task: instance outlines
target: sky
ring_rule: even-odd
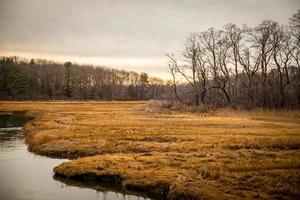
[[[48,59],[60,62],[70,61],[82,64],[91,64],[129,70],[130,71],[145,72],[152,76],[156,76],[165,79],[169,78],[167,70],[167,61],[166,53],[176,53],[181,51],[186,37],[192,32],[199,32],[204,31],[211,27],[221,28],[228,23],[234,23],[240,25],[247,24],[251,26],[255,26],[265,19],[271,19],[287,25],[289,19],[300,7],[300,0],[0,0],[0,56],[10,56],[14,55],[29,58],[39,58]]]

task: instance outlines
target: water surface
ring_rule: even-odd
[[[67,160],[64,159],[55,159],[42,156],[39,156],[29,152],[25,143],[22,128],[23,125],[30,119],[20,115],[0,115],[0,199],[7,200],[55,200],[69,199],[74,200],[103,200],[142,200],[145,198],[136,196],[123,194],[118,192],[108,191],[103,191],[103,186],[97,183],[87,183],[79,181],[57,178],[53,178],[53,167]],[[93,188],[98,188],[98,190],[86,188],[87,187],[91,187],[91,184]],[[102,191],[98,191],[100,187]]]

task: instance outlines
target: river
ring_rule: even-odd
[[[0,117],[0,199],[3,200],[52,200],[65,200],[69,199],[74,200],[144,200],[145,198],[137,196],[125,194],[118,192],[104,190],[100,183],[87,183],[76,180],[63,180],[53,177],[53,168],[67,159],[55,159],[37,155],[28,151],[24,140],[24,136],[22,128],[23,125],[30,120],[28,117],[17,115],[2,115]],[[95,189],[88,189],[92,184]]]

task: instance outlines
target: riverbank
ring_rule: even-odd
[[[119,185],[123,190],[141,192],[147,196],[165,199],[251,199],[256,198],[267,199],[276,198],[291,199],[300,197],[299,187],[300,183],[300,111],[273,111],[267,110],[243,111],[221,110],[205,115],[186,113],[155,112],[149,113],[134,109],[148,102],[0,102],[0,110],[10,112],[15,111],[24,112],[36,118],[28,123],[24,128],[30,151],[52,157],[70,158],[74,160],[62,164],[54,168],[55,173],[60,176],[112,181]]]

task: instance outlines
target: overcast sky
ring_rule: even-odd
[[[152,75],[167,78],[167,60],[164,54],[179,51],[187,35],[191,32],[200,32],[212,27],[221,28],[227,23],[231,22],[240,25],[244,24],[255,25],[259,23],[264,19],[272,19],[282,23],[288,23],[288,18],[300,8],[300,0],[0,0],[0,55],[15,55],[25,57],[37,57],[60,61],[70,60],[79,63],[103,65],[140,72],[144,71]]]

